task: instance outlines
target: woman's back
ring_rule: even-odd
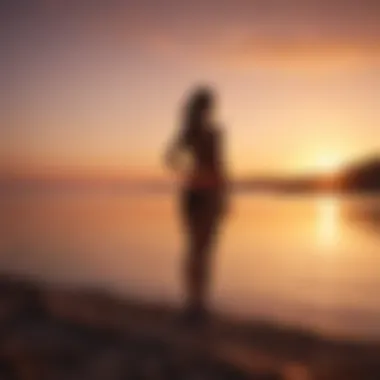
[[[213,127],[209,127],[193,137],[189,143],[189,149],[192,156],[193,165],[190,174],[190,180],[189,184],[198,187],[220,186],[223,179],[223,169],[222,165],[223,163],[221,155],[222,152],[221,145],[220,131]]]
[[[196,164],[199,169],[204,168],[208,168],[213,169],[217,167],[217,162],[219,161],[217,157],[218,153],[217,148],[217,130],[209,128],[211,129],[203,131],[200,135],[195,138],[193,143],[191,147],[191,151],[193,155],[194,160]]]

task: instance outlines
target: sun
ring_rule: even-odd
[[[318,156],[315,161],[314,167],[317,172],[323,174],[334,174],[338,172],[342,165],[342,159],[338,155],[330,154],[323,154],[319,156]]]

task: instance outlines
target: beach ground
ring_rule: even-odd
[[[314,380],[380,380],[380,344],[329,341],[311,332],[287,328],[259,321],[253,322],[236,321],[220,316],[213,316],[207,325],[196,329],[184,328],[179,322],[180,311],[167,305],[144,304],[97,291],[60,287],[2,276],[0,280],[0,379],[30,380],[121,379],[189,379]]]

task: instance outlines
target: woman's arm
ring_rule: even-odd
[[[181,154],[183,153],[184,149],[184,145],[183,140],[180,136],[176,136],[169,144],[165,152],[164,159],[164,161],[167,167],[171,169],[176,171],[180,169],[181,165]]]

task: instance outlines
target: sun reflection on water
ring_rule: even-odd
[[[325,197],[318,200],[317,207],[317,235],[318,241],[322,247],[327,248],[334,246],[337,242],[339,238],[339,223],[340,209],[339,200],[335,197]]]

